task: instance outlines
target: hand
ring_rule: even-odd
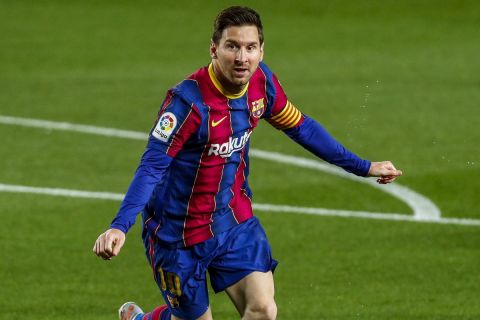
[[[380,184],[387,184],[393,182],[395,179],[403,174],[401,170],[397,170],[394,166],[390,161],[384,161],[380,162],[372,162],[367,176],[374,177],[381,177],[376,181]]]
[[[125,233],[120,230],[116,229],[109,229],[98,237],[93,248],[93,251],[97,256],[101,257],[105,260],[111,260],[113,257],[118,255],[125,241]]]

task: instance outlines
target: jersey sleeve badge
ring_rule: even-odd
[[[164,142],[167,142],[170,136],[174,130],[177,124],[177,120],[176,116],[172,113],[171,112],[167,112],[162,115],[152,133],[153,136],[158,139]]]

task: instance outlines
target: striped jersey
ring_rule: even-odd
[[[321,153],[329,150],[324,141],[312,141],[316,133],[323,140],[325,134],[313,124],[302,125],[308,118],[289,102],[285,93],[276,77],[264,63],[260,64],[243,91],[234,95],[227,94],[215,76],[212,65],[203,67],[168,91],[148,140],[147,147],[137,172],[118,213],[111,226],[127,233],[139,211],[143,210],[143,219],[145,230],[162,242],[176,247],[191,246],[204,241],[252,217],[252,193],[248,183],[249,167],[248,149],[251,135],[261,119],[265,119],[276,128],[284,131],[293,139],[314,153],[327,160],[360,175],[365,175],[370,163],[355,156],[345,149],[339,153],[337,144],[331,146],[333,155]]]

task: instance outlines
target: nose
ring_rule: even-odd
[[[235,61],[241,63],[246,62],[247,58],[247,55],[246,48],[243,48],[243,47],[239,49],[236,54]]]

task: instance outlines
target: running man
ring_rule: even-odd
[[[119,310],[121,320],[212,319],[207,289],[206,272],[210,275],[211,286],[215,292],[226,291],[242,319],[275,319],[277,312],[274,296],[274,283],[273,272],[278,262],[272,258],[270,246],[262,226],[252,212],[252,193],[248,184],[249,164],[248,154],[250,137],[258,122],[263,119],[320,158],[358,176],[375,176],[381,184],[391,183],[402,174],[390,161],[372,162],[360,158],[335,141],[321,125],[301,112],[290,102],[275,75],[262,61],[264,53],[263,27],[259,15],[250,8],[234,6],[224,10],[216,17],[210,48],[211,62],[168,91],[148,140],[147,146],[132,182],[117,214],[107,231],[99,236],[92,251],[107,261],[118,255],[125,241],[125,235],[134,223],[138,213],[143,212],[143,239],[148,260],[154,272],[154,277],[166,303],[145,314],[134,302],[126,302]]]

